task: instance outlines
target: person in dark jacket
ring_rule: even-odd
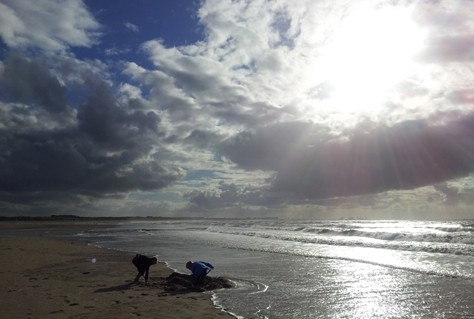
[[[203,283],[206,276],[214,267],[209,263],[201,261],[195,262],[188,261],[186,264],[186,268],[188,268],[192,273],[193,283],[196,284],[201,284]]]
[[[149,271],[150,266],[156,264],[157,262],[157,258],[155,257],[150,257],[152,258],[143,255],[137,254],[136,255],[132,260],[133,265],[134,264],[138,271],[138,273],[134,280],[134,282],[138,282],[140,277],[144,276],[146,282],[148,281]]]

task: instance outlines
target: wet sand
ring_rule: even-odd
[[[168,289],[166,278],[173,272],[163,263],[159,263],[151,267],[149,281],[146,285],[142,277],[139,284],[132,283],[137,272],[131,263],[133,254],[97,248],[78,241],[62,240],[40,237],[0,237],[0,301],[1,317],[8,318],[234,318],[228,314],[216,308],[211,301],[211,294],[183,289]]]

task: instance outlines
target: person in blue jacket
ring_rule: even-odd
[[[203,283],[206,276],[214,267],[209,263],[201,261],[194,262],[188,261],[186,264],[186,268],[190,270],[191,270],[194,284],[199,284]]]

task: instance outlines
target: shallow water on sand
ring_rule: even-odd
[[[118,228],[96,230],[79,234],[84,238],[105,247],[149,254],[157,254],[173,268],[181,272],[187,272],[184,263],[188,260],[204,260],[210,262],[216,267],[210,276],[226,276],[237,282],[237,288],[215,291],[215,302],[229,312],[243,318],[474,318],[474,274],[473,225],[465,222],[377,222],[249,220],[222,221],[216,220],[180,221],[168,222],[128,223]]]

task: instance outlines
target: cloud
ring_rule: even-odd
[[[397,190],[409,190],[428,185],[436,200],[443,194],[454,197],[454,191],[442,183],[472,173],[474,116],[471,112],[473,75],[466,66],[472,58],[470,49],[472,29],[468,12],[472,8],[440,0],[440,7],[417,3],[413,14],[428,34],[425,48],[416,64],[416,74],[403,79],[390,90],[385,100],[371,108],[363,106],[364,99],[355,102],[348,98],[339,105],[329,105],[335,91],[327,77],[321,58],[336,29],[357,2],[309,1],[204,1],[196,14],[205,37],[189,45],[173,46],[147,29],[147,21],[140,21],[140,27],[128,22],[114,29],[114,41],[95,49],[102,28],[82,1],[0,1],[0,35],[9,50],[21,52],[9,55],[0,64],[0,199],[24,211],[26,206],[65,211],[70,203],[81,213],[91,210],[126,212],[183,208],[186,212],[201,211],[256,210],[261,207],[275,209],[308,205],[331,207],[384,207],[399,202]],[[120,42],[133,32],[141,34],[146,31],[147,41],[135,48]],[[160,193],[165,187],[173,200]],[[146,191],[145,201],[136,200]],[[110,32],[102,41],[113,39]]]
[[[15,49],[38,48],[43,50],[52,51],[63,51],[72,46],[80,46],[89,47],[95,43],[99,35],[100,25],[94,18],[82,1],[68,0],[63,1],[55,0],[39,0],[35,1],[21,0],[3,0],[0,4],[0,35],[8,47]]]
[[[138,33],[140,30],[138,26],[132,23],[128,22],[126,22],[125,25],[126,28],[135,33]]]
[[[57,78],[50,76],[49,71],[45,65],[35,62],[29,61],[18,55],[14,55],[4,63],[4,69],[0,78],[0,84],[4,89],[4,93],[9,94],[14,101],[29,104],[35,104],[44,109],[51,112],[58,112],[65,111],[67,107],[66,98],[65,99],[66,88],[60,84]]]
[[[296,12],[290,12],[290,7],[281,2],[255,2],[247,5],[242,2],[217,2],[204,2],[198,14],[206,36],[206,41],[186,46],[168,47],[160,40],[147,41],[143,46],[157,70],[152,70],[155,78],[160,77],[160,81],[153,84],[152,93],[161,98],[166,95],[163,82],[166,81],[167,93],[170,87],[193,100],[195,105],[193,109],[221,119],[225,123],[231,125],[254,125],[258,123],[276,121],[289,116],[289,107],[303,109],[307,105],[298,105],[295,100],[306,100],[304,91],[308,89],[307,75],[301,73],[311,73],[311,68],[307,68],[307,60],[302,59],[303,50],[300,46],[291,51],[284,42],[288,42],[290,37],[299,35]]]
[[[254,132],[248,131],[243,132],[236,135],[221,144],[219,150],[221,153],[243,168],[253,170],[257,169],[270,170],[277,170],[284,166],[291,158],[298,156],[298,153],[314,147],[322,137],[327,137],[325,133],[326,129],[309,122],[287,122],[285,123],[279,123],[260,128]]]
[[[429,2],[423,2],[416,6],[414,14],[418,22],[428,31],[424,50],[420,55],[420,59],[430,62],[446,63],[447,62],[463,62],[472,61],[474,57],[474,53],[472,49],[474,33],[474,28],[469,17],[474,13],[474,5],[469,1],[439,1],[435,6]]]
[[[242,187],[239,185],[220,182],[216,191],[194,191],[186,195],[189,200],[186,210],[189,211],[218,211],[223,209],[240,207],[242,209],[254,209],[257,207],[277,207],[287,202],[287,198],[280,198],[276,196],[272,196],[267,192],[265,192],[265,188],[249,187]]]
[[[400,123],[392,127],[376,126],[366,129],[362,126],[345,139],[331,139],[318,127],[307,123],[277,124],[263,128],[254,132],[243,132],[225,142],[221,148],[223,154],[242,167],[248,169],[273,170],[277,173],[271,185],[271,191],[302,199],[315,199],[376,193],[397,189],[411,189],[469,175],[473,170],[474,146],[472,142],[474,134],[474,114],[441,125],[431,126],[424,121],[410,121]]]
[[[458,203],[461,197],[459,193],[459,190],[455,187],[450,187],[447,183],[443,182],[445,183],[441,183],[433,185],[434,189],[444,195],[444,202],[448,205],[454,205]]]
[[[9,102],[0,102],[0,147],[2,151],[0,158],[0,190],[3,199],[14,198],[21,195],[26,200],[28,194],[32,195],[32,200],[40,194],[53,198],[58,194],[74,196],[82,195],[102,197],[139,190],[152,190],[164,187],[183,176],[183,172],[177,167],[161,164],[152,157],[157,150],[157,142],[164,136],[160,124],[160,117],[143,103],[133,99],[120,100],[105,82],[86,71],[82,72],[83,79],[75,84],[82,83],[84,95],[75,105],[66,102],[67,89],[65,85],[60,83],[57,76],[46,69],[44,60],[31,60],[17,55],[5,61],[1,78],[8,89],[4,91],[3,99]],[[22,77],[11,78],[10,70],[17,70]]]
[[[473,33],[453,36],[436,37],[432,37],[427,45],[427,50],[419,57],[423,60],[431,62],[463,62],[474,61],[474,30],[472,30]]]

